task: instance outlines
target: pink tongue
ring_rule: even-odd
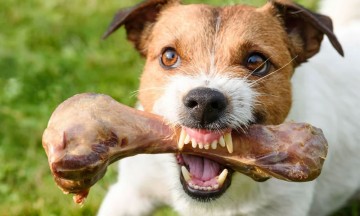
[[[198,179],[203,181],[207,181],[219,175],[220,168],[219,164],[211,160],[204,158],[196,156],[191,155],[187,155],[183,155],[184,162],[188,165],[190,169],[189,171],[192,175],[194,177]]]

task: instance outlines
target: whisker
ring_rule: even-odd
[[[259,79],[255,81],[250,84],[250,87],[254,87],[253,86],[261,81],[262,81],[275,73],[285,68],[286,67],[295,60],[298,56],[296,56],[287,63],[283,66],[277,70],[274,71]]]
[[[148,87],[150,88],[145,88],[136,90],[131,93],[136,93],[144,91],[153,90],[163,90],[167,88],[164,87]]]
[[[138,93],[146,91],[152,91],[157,90],[155,91],[160,91],[166,89],[163,87],[150,87],[152,88],[147,88],[135,90],[131,92],[130,93],[130,97],[135,97]]]
[[[248,79],[255,71],[261,67],[270,60],[270,57],[268,58],[260,65],[256,68],[250,73],[245,77],[245,80],[249,80]]]
[[[270,94],[266,93],[260,93],[256,96],[260,97],[258,96],[262,97],[260,96],[267,96],[277,98],[283,98],[281,96],[277,95]],[[286,92],[291,92],[289,90]]]

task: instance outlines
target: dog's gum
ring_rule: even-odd
[[[72,97],[61,104],[53,113],[43,136],[43,146],[49,159],[49,164],[56,183],[64,192],[77,194],[74,200],[80,203],[84,201],[86,191],[105,175],[107,166],[113,162],[123,158],[139,154],[178,153],[179,152],[207,157],[229,168],[249,176],[257,181],[263,181],[271,177],[289,181],[310,181],[314,179],[320,174],[323,163],[327,153],[327,143],[321,130],[305,123],[286,123],[274,126],[253,125],[243,134],[232,132],[232,153],[230,154],[227,148],[207,149],[194,148],[190,145],[184,145],[182,150],[178,148],[178,141],[180,137],[180,130],[167,125],[161,117],[125,106],[117,102],[108,96],[99,94],[81,94]]]

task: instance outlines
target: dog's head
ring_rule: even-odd
[[[133,7],[122,10],[117,13],[105,36],[106,37],[120,27],[125,26],[128,38],[146,59],[146,64],[141,79],[139,99],[145,110],[159,114],[166,118],[171,123],[183,129],[179,145],[189,144],[195,148],[214,149],[227,147],[230,154],[232,150],[231,132],[238,130],[246,130],[247,126],[254,123],[261,124],[278,124],[284,121],[291,107],[291,86],[290,81],[295,67],[304,62],[318,52],[324,35],[327,35],[337,51],[342,55],[342,49],[332,31],[332,23],[329,17],[314,13],[287,0],[272,0],[261,8],[239,5],[223,7],[216,7],[205,5],[181,5],[178,0],[147,0]],[[176,155],[182,175],[180,177],[184,190],[191,196],[204,201],[221,196],[231,183],[231,172],[225,166],[205,158],[187,155]]]

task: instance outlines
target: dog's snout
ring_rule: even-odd
[[[219,119],[226,109],[228,103],[227,99],[224,94],[217,90],[208,88],[201,87],[191,90],[183,99],[183,103],[191,117],[191,118],[202,125],[209,124]]]

